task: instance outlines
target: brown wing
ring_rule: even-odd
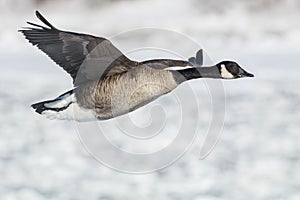
[[[52,25],[36,10],[36,15],[47,27],[28,22],[27,23],[33,26],[19,31],[23,33],[26,39],[35,46],[36,46],[45,53],[56,63],[63,68],[66,72],[70,74],[73,80],[75,86],[91,80],[97,80],[102,77],[124,72],[137,65],[137,63],[129,59],[120,51],[107,39],[90,35],[58,30]]]
[[[170,67],[178,66],[179,67],[189,67],[192,65],[187,61],[181,60],[163,59],[155,59],[153,60],[149,60],[141,62],[142,65],[146,65],[152,68],[157,69],[164,69]]]
[[[150,67],[157,69],[164,69],[170,67],[199,67],[203,65],[203,50],[201,49],[196,52],[196,57],[192,57],[188,59],[188,61],[181,60],[163,59],[157,59],[144,61],[140,64],[144,64]]]

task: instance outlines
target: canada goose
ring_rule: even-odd
[[[236,62],[230,61],[224,61],[209,67],[199,67],[203,61],[202,50],[198,51],[196,58],[192,57],[189,61],[179,60],[163,59],[149,60],[141,62],[130,60],[107,39],[90,35],[60,30],[52,25],[36,10],[36,16],[47,26],[43,26],[29,22],[26,22],[32,26],[20,30],[29,42],[44,52],[57,64],[70,74],[73,79],[74,89],[67,92],[54,99],[33,104],[32,106],[36,112],[49,118],[56,119],[64,119],[80,121],[99,120],[109,119],[132,111],[171,91],[183,82],[191,79],[202,78],[231,79],[255,76],[242,69]]]

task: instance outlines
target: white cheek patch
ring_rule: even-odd
[[[169,70],[173,71],[182,70],[190,68],[195,68],[192,66],[184,66],[186,67],[178,66],[174,66],[172,67],[164,68],[164,70]]]
[[[226,68],[224,64],[222,64],[221,67],[221,74],[222,78],[229,79],[235,78],[234,77]]]

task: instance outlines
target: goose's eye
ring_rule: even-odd
[[[239,69],[237,65],[234,65],[232,64],[227,66],[228,71],[234,75],[237,75],[239,71]]]

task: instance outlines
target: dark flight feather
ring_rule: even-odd
[[[35,46],[44,52],[56,63],[63,68],[66,72],[70,74],[73,79],[74,86],[93,80],[97,80],[105,76],[124,72],[133,67],[137,66],[136,62],[130,60],[107,39],[90,35],[60,30],[55,27],[48,21],[36,10],[36,15],[47,27],[30,22],[26,22],[33,26],[20,30],[25,36],[26,39]],[[123,67],[120,67],[121,63]]]

